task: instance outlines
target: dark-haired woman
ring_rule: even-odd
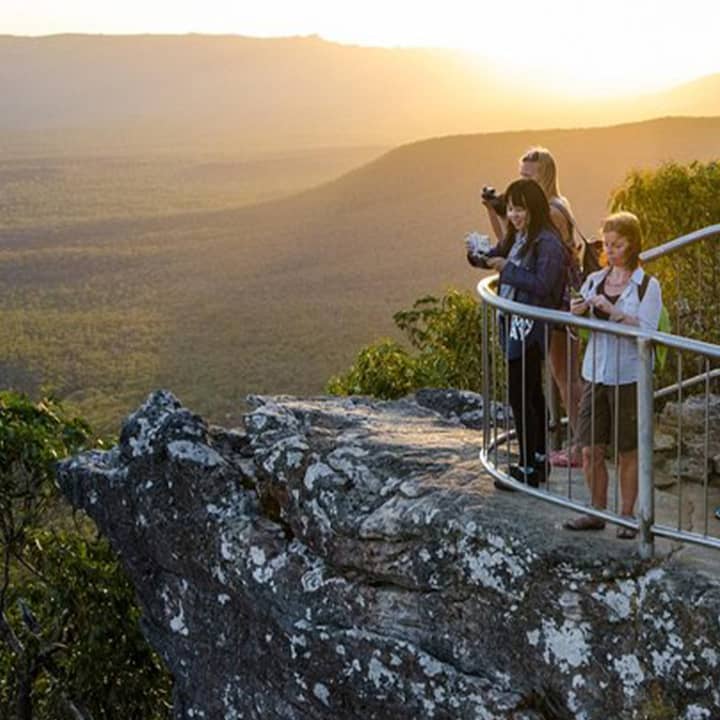
[[[563,296],[569,261],[566,250],[550,217],[550,208],[545,194],[538,183],[529,179],[520,179],[510,184],[505,193],[507,205],[507,230],[504,239],[481,260],[469,255],[470,262],[479,265],[485,264],[500,273],[499,293],[501,297],[540,307],[559,308]],[[546,409],[543,391],[542,372],[545,333],[544,323],[512,314],[501,318],[500,335],[503,350],[508,359],[509,377],[509,398],[513,413],[519,447],[519,464],[510,468],[510,476],[535,488],[545,479],[546,425]]]
[[[540,145],[529,149],[519,160],[519,174],[522,178],[535,180],[543,190],[550,206],[550,217],[571,258],[571,278],[573,286],[577,289],[581,280],[582,244],[576,236],[576,222],[568,199],[560,193],[557,162],[550,150]],[[565,329],[557,326],[550,332],[549,366],[563,404],[566,408],[571,434],[574,439],[577,423],[577,413],[582,390],[579,365],[580,351],[578,340],[572,337],[568,340]],[[582,464],[580,447],[571,440],[570,446],[550,454],[551,465],[561,467],[578,467]],[[492,203],[483,200],[494,233],[501,240],[507,227],[507,219],[499,216]]]

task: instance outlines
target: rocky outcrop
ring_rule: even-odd
[[[576,718],[720,718],[720,586],[670,560],[639,561],[630,543],[563,533],[537,500],[496,491],[477,463],[479,435],[443,409],[449,396],[440,392],[386,404],[359,398],[331,399],[256,398],[241,430],[209,427],[168,393],[157,392],[124,424],[119,446],[108,452],[90,452],[63,463],[58,476],[70,501],[88,511],[119,552],[137,590],[147,636],[174,674],[175,718],[238,719],[502,718],[524,720]]]
[[[704,482],[706,471],[706,460],[705,456],[707,451],[707,470],[710,481],[716,484],[720,481],[720,433],[714,432],[720,422],[720,396],[716,394],[687,396],[682,402],[671,401],[666,403],[658,419],[658,426],[655,436],[655,448],[658,459],[657,468],[661,479],[668,478],[675,481],[679,478],[700,483]],[[678,438],[682,438],[680,459],[677,456]],[[706,426],[708,429],[706,446]]]

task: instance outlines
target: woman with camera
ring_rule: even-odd
[[[590,489],[592,507],[604,509],[607,503],[608,476],[605,458],[607,448],[613,438],[617,439],[622,502],[621,515],[632,517],[638,491],[637,423],[637,384],[639,365],[636,344],[632,339],[592,332],[583,360],[582,375],[587,382],[581,399],[578,422],[578,438],[581,442],[584,474]],[[630,212],[620,212],[607,217],[603,225],[603,237],[608,267],[588,276],[581,289],[580,296],[571,300],[571,313],[579,315],[589,312],[596,318],[650,330],[657,330],[662,308],[661,290],[658,281],[645,273],[639,265],[642,237],[638,218]],[[605,524],[602,519],[588,515],[582,515],[563,523],[566,529],[579,531],[602,529]],[[635,537],[635,530],[620,526],[617,531],[618,537],[628,539]]]
[[[486,254],[477,255],[470,251],[468,257],[472,264],[499,271],[499,296],[530,305],[552,308],[558,308],[564,294],[568,260],[566,251],[550,216],[550,209],[546,196],[538,183],[529,179],[520,179],[510,184],[505,194],[507,205],[507,231],[505,237]],[[514,315],[502,315],[500,322],[500,343],[508,361],[508,388],[519,447],[519,465],[510,467],[509,472],[513,478],[534,487],[545,480],[546,424],[546,410],[542,378],[542,364],[544,352],[544,322]],[[495,483],[499,488],[508,489],[507,485]]]
[[[569,279],[570,285],[578,289],[582,279],[581,266],[583,245],[575,240],[575,221],[568,200],[560,194],[557,165],[552,153],[546,148],[537,146],[532,148],[521,157],[519,167],[520,176],[537,182],[543,190],[550,206],[550,218],[566,247],[570,258]],[[549,362],[551,373],[567,412],[572,437],[574,437],[577,423],[577,412],[582,390],[579,366],[579,344],[576,337],[567,338],[565,328],[556,328],[551,331],[549,353]],[[504,236],[508,222],[504,216],[503,198],[495,193],[493,188],[483,188],[482,199],[495,235],[499,239]],[[580,467],[582,462],[579,447],[571,441],[569,449],[553,452],[550,457],[551,465],[567,467]],[[566,302],[564,309],[570,309]]]

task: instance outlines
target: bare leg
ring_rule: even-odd
[[[627,516],[632,516],[638,493],[638,455],[637,450],[628,451],[619,454],[619,461],[620,481],[622,500],[622,507],[621,514]]]
[[[554,330],[551,334],[549,352],[550,367],[552,376],[558,388],[562,401],[567,413],[573,437],[575,433],[580,399],[582,392],[582,382],[580,378],[578,341],[571,338],[570,347],[570,358],[568,363],[568,351],[566,335],[565,331]],[[568,373],[570,378],[570,387],[568,393]]]
[[[607,505],[607,499],[608,477],[605,459],[606,446],[602,445],[593,446],[583,447],[582,451],[583,463],[583,471],[591,496],[591,503],[593,507],[600,509],[605,509]]]
[[[586,482],[590,490],[592,507],[599,509],[605,509],[607,504],[607,494],[608,478],[605,460],[605,446],[582,447],[583,466]],[[563,522],[564,529],[576,531],[599,530],[605,528],[605,522],[600,518],[588,515],[581,515]]]

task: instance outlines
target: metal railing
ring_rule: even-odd
[[[720,375],[720,368],[712,366],[720,361],[720,346],[696,339],[573,315],[567,312],[530,306],[500,297],[495,292],[497,276],[484,278],[477,286],[483,305],[482,347],[484,412],[482,463],[491,476],[506,486],[560,506],[639,531],[639,550],[642,557],[652,557],[656,536],[704,545],[720,549],[720,522],[713,521],[713,534],[709,528],[710,507],[711,445],[715,448],[720,440],[711,435],[710,410],[711,386]],[[515,431],[510,422],[508,377],[510,365],[499,348],[499,315],[527,318],[545,323],[544,356],[548,357],[550,327],[564,328],[570,377],[570,357],[574,341],[571,335],[579,328],[627,339],[636,345],[638,357],[637,402],[637,441],[638,487],[637,520],[620,515],[618,508],[620,485],[617,448],[618,406],[616,401],[614,424],[615,432],[613,510],[593,507],[581,497],[587,490],[571,467],[558,473],[567,477],[563,492],[558,491],[557,470],[551,474],[549,463],[545,461],[549,477],[546,488],[534,487],[514,479],[504,470],[519,453]],[[655,452],[655,405],[674,397],[677,399],[676,449],[675,464],[676,522],[656,519]],[[682,465],[688,461],[683,452],[686,439],[684,435],[685,393],[695,391],[700,385],[704,402],[704,428],[701,477],[689,481]],[[644,252],[641,257],[645,266],[660,257],[685,249],[698,242],[720,237],[720,223],[700,230]],[[655,391],[654,348],[662,345],[674,354],[677,367],[676,382]],[[688,494],[696,494],[700,483],[704,513],[701,532],[687,529]],[[683,377],[683,359],[689,356],[702,366],[702,371],[688,378]],[[543,383],[546,398],[551,392],[553,381],[546,361]],[[522,406],[526,407],[525,369],[523,365]],[[567,428],[568,453],[572,442],[568,420],[564,417],[563,422]],[[545,435],[549,436],[547,413]],[[716,502],[720,506],[720,490]]]

